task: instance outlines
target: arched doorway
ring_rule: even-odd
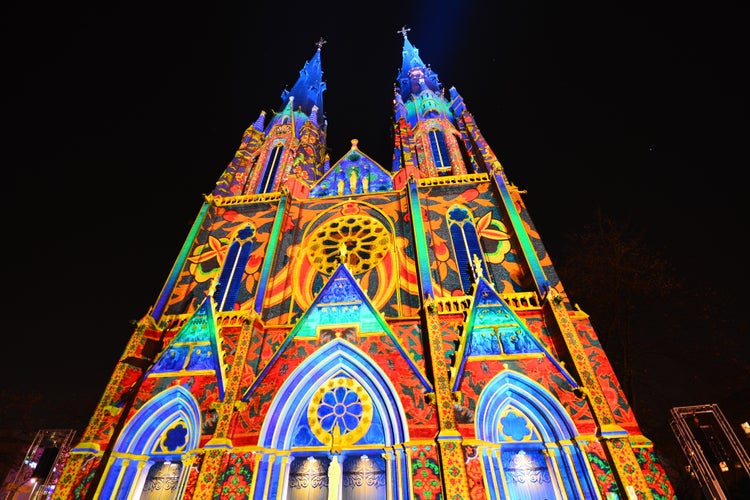
[[[580,499],[599,498],[592,471],[582,448],[575,440],[578,432],[572,420],[558,401],[538,383],[516,372],[507,369],[492,379],[482,392],[478,402],[475,422],[477,437],[486,443],[479,448],[483,464],[488,496],[492,499],[530,500],[535,499]]]
[[[197,447],[200,435],[200,412],[196,400],[188,390],[180,386],[174,386],[153,397],[133,416],[123,430],[115,446],[97,495],[98,499],[137,498],[145,500],[174,500],[179,499],[187,476],[182,461],[187,452]]]
[[[396,392],[389,379],[369,357],[355,346],[342,339],[335,339],[319,349],[294,371],[277,393],[261,430],[260,444],[267,451],[261,459],[254,498],[261,499],[264,492],[271,496],[300,500],[328,499],[329,491],[336,490],[336,498],[358,500],[381,499],[386,497],[386,491],[392,491],[394,500],[410,498],[410,483],[406,456],[398,444],[408,441],[405,416]]]

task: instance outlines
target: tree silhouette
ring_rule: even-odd
[[[654,328],[653,322],[663,311],[658,306],[675,293],[681,285],[669,263],[645,243],[645,238],[642,232],[635,231],[629,223],[618,222],[598,211],[593,223],[584,227],[582,231],[565,236],[562,257],[556,266],[568,295],[574,303],[580,303],[582,307],[591,317],[602,345],[606,350],[626,393],[633,404],[632,344],[636,329]]]
[[[737,434],[741,435],[740,424],[748,419],[750,395],[750,338],[746,317],[736,295],[717,285],[722,280],[714,280],[708,259],[697,264],[701,269],[688,265],[676,255],[663,255],[649,244],[644,232],[630,224],[597,212],[592,223],[565,237],[555,266],[569,299],[587,312],[644,433],[655,442],[655,448],[675,487],[678,498],[700,498],[699,486],[685,471],[686,460],[669,426],[669,410],[674,407],[714,403],[719,405]]]

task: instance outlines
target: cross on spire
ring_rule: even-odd
[[[327,41],[322,38],[324,37],[321,37],[315,44],[317,47],[319,51],[320,51],[322,47]]]
[[[402,26],[401,30],[400,30],[396,32],[402,34],[405,39],[407,38],[407,32],[411,30],[410,28],[406,28],[405,24],[404,26]]]

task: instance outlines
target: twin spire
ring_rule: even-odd
[[[290,90],[285,89],[281,94],[282,104],[280,111],[284,111],[291,101],[293,107],[292,111],[299,110],[309,117],[313,114],[314,108],[317,108],[317,125],[322,126],[325,120],[323,109],[323,93],[326,89],[326,83],[322,78],[321,52],[322,46],[328,42],[321,37],[316,43],[317,50],[311,59],[305,63],[296,82]],[[404,26],[396,32],[403,36],[402,62],[401,69],[397,76],[397,81],[400,87],[399,93],[403,101],[407,101],[411,94],[416,94],[428,89],[439,94],[441,87],[438,77],[421,59],[419,55],[419,50],[410,43],[407,34],[410,29]]]
[[[305,62],[294,85],[281,93],[282,105],[268,121],[264,110],[244,133],[239,149],[216,185],[213,194],[220,196],[232,196],[278,192],[285,186],[296,196],[308,196],[311,186],[320,180],[331,168],[326,145],[327,121],[324,111],[323,94],[327,86],[323,79],[321,52],[326,40],[321,38],[315,43],[316,50],[312,58]],[[435,73],[421,60],[418,50],[409,41],[407,35],[408,29],[404,27],[397,32],[403,35],[402,65],[397,77],[402,91],[395,90],[394,116],[397,127],[392,167],[393,173],[409,165],[429,176],[465,173],[466,169],[461,167],[455,129],[456,123],[451,107],[454,97],[449,101],[443,96],[442,87]],[[422,132],[415,129],[417,122],[431,120],[435,125],[432,140],[440,148],[439,167],[431,166],[435,161],[428,159],[420,163],[415,154],[418,140],[413,136]],[[347,191],[347,186],[352,186],[351,175],[341,180],[345,186],[334,186],[333,192]],[[371,190],[376,178],[368,177],[367,182]],[[357,152],[351,159],[362,155]]]

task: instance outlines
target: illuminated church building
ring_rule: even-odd
[[[385,167],[369,157],[355,141],[340,159],[327,157],[321,42],[272,117],[263,112],[245,131],[239,149],[205,200],[157,299],[137,325],[89,423],[67,462],[52,498],[231,499],[626,499],[674,498],[674,490],[655,455],[652,442],[644,437],[586,313],[571,305],[516,186],[512,184],[455,87],[446,90],[403,31],[402,63],[393,93],[393,163]]]

